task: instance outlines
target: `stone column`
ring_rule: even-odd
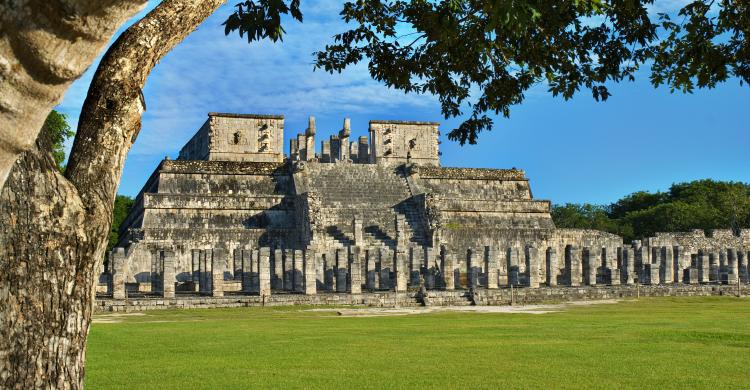
[[[162,296],[165,298],[175,298],[175,282],[176,278],[175,261],[175,253],[171,250],[163,250],[162,268]]]
[[[685,271],[689,267],[689,262],[685,265],[685,254],[683,246],[674,246],[673,249],[674,262],[675,266],[673,273],[673,281],[676,283],[680,283],[685,275],[684,269]]]
[[[299,144],[298,139],[294,138],[290,139],[290,159],[293,161],[298,161],[300,156],[299,149]]]
[[[621,284],[621,275],[620,266],[621,266],[618,262],[617,251],[612,249],[612,247],[604,247],[605,264],[607,265],[607,276],[604,277],[609,280],[610,285],[617,286]]]
[[[321,162],[327,163],[332,162],[333,159],[331,155],[331,148],[330,141],[326,140],[322,140],[324,141],[321,141]]]
[[[199,254],[199,286],[201,294],[210,294],[212,290],[211,276],[212,250],[207,249],[205,250],[201,250]]]
[[[507,251],[508,274],[509,284],[514,285],[520,284],[520,280],[519,269],[520,267],[518,251],[515,247],[510,247]]]
[[[748,283],[748,259],[747,254],[744,250],[740,250],[737,255],[738,255],[738,266],[740,281],[744,283]]]
[[[335,255],[330,250],[326,250],[324,254],[324,279],[325,289],[330,292],[336,292],[336,264]]]
[[[697,284],[701,282],[703,277],[702,275],[703,269],[701,251],[699,250],[695,257],[695,261],[693,261],[691,253],[686,255],[690,257],[689,259],[690,261],[689,268],[685,270],[685,283],[690,284]]]
[[[126,295],[125,283],[127,279],[126,270],[126,256],[124,248],[118,247],[113,249],[110,256],[111,268],[112,270],[110,291],[111,291],[113,299],[125,299]]]
[[[160,283],[160,276],[161,268],[159,263],[160,261],[161,251],[154,249],[149,250],[151,267],[150,274],[150,292],[155,293],[160,292],[159,281]]]
[[[294,273],[294,254],[293,250],[289,249],[284,249],[283,254],[283,289],[287,291],[294,291],[294,281],[293,277]]]
[[[420,280],[421,270],[424,269],[424,247],[418,247],[410,246],[408,249],[407,254],[409,277],[409,285],[416,287],[420,285]]]
[[[273,252],[273,267],[272,288],[278,290],[284,290],[284,271],[283,254],[282,250],[277,248]]]
[[[441,245],[441,257],[443,276],[443,280],[444,286],[446,290],[454,290],[455,288],[454,263],[453,258],[453,254],[449,252],[448,248],[444,245]]]
[[[729,271],[728,269],[727,252],[726,248],[721,248],[719,251],[719,279],[721,283],[727,283],[727,275]]]
[[[566,265],[568,268],[567,273],[569,276],[569,284],[573,287],[577,287],[581,285],[582,279],[582,254],[580,249],[575,246],[571,245],[566,247]]]
[[[425,284],[427,289],[432,289],[436,288],[436,282],[435,278],[436,274],[436,266],[437,264],[435,255],[435,251],[433,247],[426,247],[425,250]]]
[[[306,151],[305,156],[307,161],[313,161],[315,158],[315,139],[316,129],[315,118],[311,115],[308,120],[308,127],[305,132],[305,149]]]
[[[314,295],[317,291],[317,287],[316,283],[317,279],[316,255],[315,251],[309,248],[304,252],[304,293],[307,295]]]
[[[739,274],[739,270],[736,252],[735,248],[729,248],[726,250],[727,256],[727,283],[732,285],[737,283],[738,278]]]
[[[546,251],[547,277],[547,285],[551,287],[556,287],[558,283],[558,279],[557,281],[559,267],[558,262],[558,255],[556,247],[548,247]]]
[[[498,287],[505,287],[509,286],[509,264],[508,253],[507,248],[497,248],[495,251],[498,264]]]
[[[630,246],[626,246],[622,248],[622,259],[621,263],[623,279],[625,284],[632,285],[636,276],[635,267],[635,254],[633,250]]]
[[[336,248],[336,292],[342,292],[342,293],[347,291],[347,280],[348,258],[347,252],[346,248]]]
[[[539,256],[538,249],[532,245],[527,245],[525,249],[525,255],[528,284],[529,288],[539,288],[540,280],[540,261]]]
[[[392,251],[388,248],[384,248],[380,247],[379,250],[379,258],[380,272],[378,273],[379,287],[380,289],[389,290],[393,288],[391,277],[391,272],[393,271],[394,255]]]
[[[708,254],[706,250],[700,249],[698,255],[698,264],[700,268],[699,279],[701,283],[708,283],[710,280],[710,259]]]
[[[479,273],[477,269],[478,267],[476,250],[472,248],[468,248],[466,254],[467,281],[469,289],[476,288],[478,284],[478,275]]]
[[[258,272],[258,287],[260,296],[266,296],[271,295],[271,284],[270,253],[270,247],[262,247],[258,252],[258,264],[257,268]]]
[[[239,280],[241,283],[243,273],[242,266],[243,262],[242,261],[242,254],[243,248],[236,248],[232,250],[232,266],[231,264],[232,272],[232,276],[234,280]]]
[[[659,284],[661,274],[660,267],[662,263],[661,254],[661,248],[654,246],[647,250],[643,252],[650,253],[648,262],[644,260],[644,270],[645,276],[647,283],[651,285],[655,285]]]
[[[661,249],[662,265],[661,279],[662,283],[667,284],[673,283],[674,267],[674,261],[673,250],[671,246],[666,246]]]
[[[254,292],[252,281],[253,281],[252,273],[253,271],[253,264],[252,266],[253,258],[253,251],[249,249],[241,249],[240,252],[242,268],[242,291],[246,294],[250,294]]]
[[[652,246],[650,249],[651,256],[650,257],[650,261],[648,269],[648,274],[649,284],[656,285],[660,283],[662,274],[661,273],[662,263],[663,265],[662,251],[660,247]]]
[[[498,289],[498,262],[495,251],[490,245],[485,248],[485,267],[487,275],[487,289]]]
[[[405,292],[407,289],[407,267],[406,254],[400,246],[395,253],[395,257],[394,272],[396,279],[395,286],[395,291],[400,292]]]
[[[193,291],[200,292],[201,290],[200,284],[201,284],[201,249],[194,249],[190,251],[192,258],[191,270],[192,272],[190,276],[193,283]]]
[[[260,249],[255,249],[250,251],[251,265],[250,263],[251,271],[251,278],[250,282],[253,293],[260,293]],[[270,279],[270,252],[271,252],[269,247],[269,281]]]
[[[212,286],[211,292],[213,297],[219,297],[224,296],[224,267],[226,263],[227,250],[220,248],[212,250],[211,268]]]
[[[406,246],[408,239],[406,235],[406,220],[404,215],[400,214],[396,214],[395,219],[396,242],[396,246],[403,248]]]
[[[720,268],[719,257],[720,257],[718,252],[714,250],[710,253],[709,262],[710,266],[709,267],[709,278],[710,282],[720,282]]]
[[[303,293],[305,292],[304,285],[305,281],[303,276],[304,272],[304,263],[303,254],[301,250],[294,250],[293,269],[293,291]]]
[[[369,140],[367,136],[360,136],[358,139],[358,163],[369,163]]]
[[[366,251],[365,266],[366,273],[365,286],[367,290],[373,290],[377,288],[376,278],[377,268],[378,252],[371,248]]]
[[[339,151],[339,160],[344,161],[349,160],[350,144],[349,138],[351,134],[350,123],[350,119],[345,117],[343,128],[340,130],[339,135],[340,144]]]
[[[588,252],[588,274],[586,278],[589,286],[596,286],[597,282],[596,278],[598,273],[599,268],[602,264],[602,249],[598,247],[594,247],[587,250],[584,247],[584,252]]]
[[[362,291],[362,260],[363,252],[359,246],[353,246],[350,253],[351,257],[349,273],[350,277],[349,286],[349,292],[353,294],[360,294]]]
[[[363,227],[362,218],[359,216],[355,216],[352,222],[353,230],[354,244],[360,246],[364,245],[363,232]]]
[[[646,265],[650,263],[650,258],[648,248],[637,244],[635,246],[635,267],[634,269],[638,277],[639,283],[643,284],[647,282],[648,276],[646,269]]]

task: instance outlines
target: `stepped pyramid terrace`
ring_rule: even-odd
[[[343,293],[355,302],[367,292],[417,292],[407,296],[424,302],[431,293],[447,302],[475,301],[478,291],[503,291],[508,286],[539,288],[593,286],[730,284],[748,280],[750,231],[729,231],[670,233],[627,244],[618,236],[600,231],[556,228],[550,214],[550,201],[534,199],[525,171],[514,169],[454,168],[440,166],[438,122],[369,121],[369,137],[352,138],[348,118],[337,135],[317,143],[315,121],[311,116],[307,129],[291,139],[288,156],[283,153],[284,116],[210,113],[207,120],[181,150],[177,160],[164,159],[147,180],[122,228],[120,244],[109,255],[108,269],[101,275],[101,297],[200,295],[268,297],[273,295],[304,296]]]

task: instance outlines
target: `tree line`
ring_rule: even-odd
[[[747,183],[704,179],[683,183],[673,184],[666,192],[655,192],[639,191],[626,196],[609,205],[581,204],[568,203],[563,205],[554,205],[551,213],[556,226],[560,228],[581,228],[601,230],[622,236],[626,242],[652,236],[657,232],[667,232],[688,231],[694,229],[730,229],[737,230],[750,227],[750,184]]]

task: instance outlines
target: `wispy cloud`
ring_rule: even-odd
[[[164,58],[151,74],[144,90],[148,110],[143,117],[143,131],[130,154],[160,155],[173,154],[201,124],[209,111],[276,113],[294,116],[319,115],[338,115],[342,112],[361,113],[378,109],[420,107],[436,104],[435,98],[430,96],[406,94],[388,88],[372,80],[364,63],[333,76],[321,70],[313,71],[313,52],[324,48],[334,34],[346,30],[346,24],[339,18],[341,3],[321,0],[303,2],[304,24],[287,18],[285,28],[287,32],[283,42],[274,43],[267,41],[249,43],[235,34],[225,37],[222,22],[231,11],[231,5],[224,5],[183,42]],[[70,89],[60,109],[67,113],[75,124],[92,75],[90,71]]]

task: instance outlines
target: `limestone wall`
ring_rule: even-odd
[[[419,292],[370,293],[364,292],[357,294],[332,294],[310,295],[293,294],[262,296],[230,296],[218,297],[179,296],[175,299],[165,299],[157,297],[132,298],[127,300],[101,297],[96,300],[94,310],[98,312],[113,312],[179,309],[215,308],[308,305],[340,306],[345,305],[398,308],[410,307],[415,308],[423,306],[423,299]],[[733,286],[604,286],[602,287],[520,289],[478,290],[473,295],[465,291],[436,291],[428,295],[429,305],[440,306],[468,306],[474,301],[481,305],[499,305],[506,306],[512,304],[523,305],[577,301],[668,296],[735,296],[738,290]],[[743,285],[739,291],[743,296],[750,294],[750,287]]]
[[[408,162],[424,166],[440,166],[438,149],[439,123],[435,122],[395,121],[380,121],[372,120],[370,124],[369,132],[370,136],[370,163],[396,165]]]
[[[251,161],[260,162],[283,162],[283,139],[284,117],[277,115],[236,114],[218,113],[208,113],[209,118],[190,141],[181,149],[179,158],[183,160]]]
[[[723,248],[750,248],[750,229],[745,229],[736,234],[730,230],[724,229],[711,230],[708,235],[702,230],[697,229],[689,232],[681,232],[657,233],[655,237],[651,237],[643,240],[643,244],[647,246],[680,246],[690,253],[697,253],[701,250],[711,251]]]

